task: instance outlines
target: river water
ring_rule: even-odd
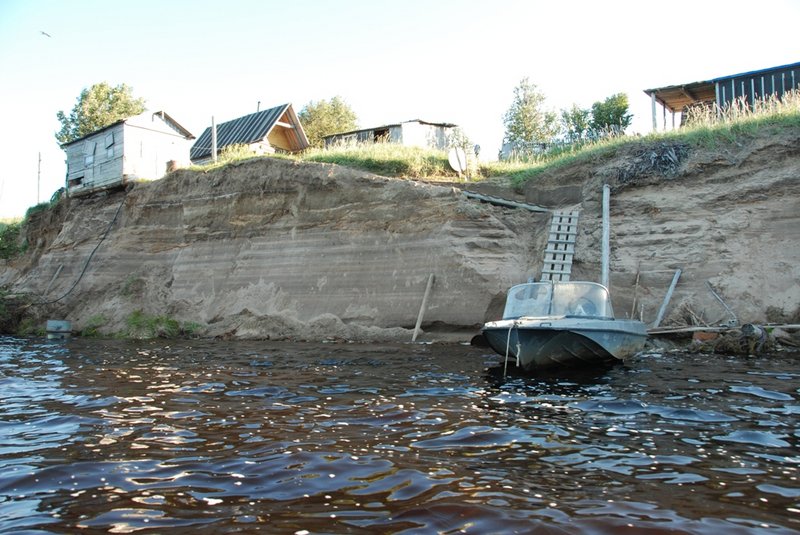
[[[785,352],[768,357],[740,357],[673,352],[640,354],[624,365],[573,377],[503,377],[500,358],[482,349],[458,345],[379,345],[193,341],[149,342],[74,340],[64,342],[0,338],[0,533],[406,533],[649,533],[800,533],[800,383],[800,355]]]

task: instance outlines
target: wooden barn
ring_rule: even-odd
[[[190,143],[194,136],[163,111],[147,112],[114,123],[104,128],[61,146],[66,154],[67,167],[66,188],[68,195],[80,195],[103,189],[120,186],[134,179],[155,179],[163,177],[171,168],[188,163]]]
[[[417,119],[398,123],[324,136],[325,147],[343,144],[372,143],[386,142],[419,147],[446,150],[457,125],[449,123],[433,123]]]
[[[663,116],[663,126],[666,127],[667,112],[671,113],[674,128],[676,113],[682,113],[691,106],[704,105],[716,105],[723,109],[739,98],[752,106],[755,101],[773,96],[780,99],[788,91],[800,89],[800,62],[721,77],[714,79],[645,90],[651,99],[653,130],[658,128],[657,107],[661,105]]]
[[[213,133],[214,126],[207,128],[192,146],[190,156],[192,163],[197,164],[209,163],[215,159],[214,151],[220,151],[230,145],[247,145],[256,154],[280,152],[296,152],[308,148],[309,143],[298,117],[289,103],[280,106],[250,114],[215,126],[216,137]]]

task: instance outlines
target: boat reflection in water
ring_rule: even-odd
[[[563,282],[547,281],[516,285],[509,290],[502,320],[488,322],[483,326],[482,333],[491,348],[506,359],[506,366],[510,360],[525,371],[560,368],[577,368],[620,361],[642,350],[647,337],[645,324],[637,320],[615,319],[608,290],[602,285],[591,282]]]

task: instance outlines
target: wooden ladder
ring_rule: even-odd
[[[559,211],[553,213],[548,242],[545,250],[545,254],[541,277],[542,281],[569,281],[572,262],[575,250],[575,241],[577,234],[579,211],[563,212]]]

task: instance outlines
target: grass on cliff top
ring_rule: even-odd
[[[447,152],[417,147],[410,147],[389,143],[377,143],[339,146],[330,148],[311,148],[298,155],[294,155],[278,153],[259,156],[254,154],[246,145],[230,145],[220,152],[217,162],[199,166],[193,166],[192,169],[207,171],[221,167],[231,162],[264,157],[277,158],[301,161],[336,164],[366,171],[388,177],[418,178],[450,180],[457,179],[458,174],[449,167]]]
[[[577,163],[612,156],[619,150],[625,147],[665,142],[685,144],[689,147],[707,148],[711,149],[753,136],[766,128],[800,128],[800,90],[784,93],[783,99],[771,98],[757,102],[753,108],[742,99],[723,109],[712,106],[698,107],[688,112],[686,119],[688,126],[666,132],[656,132],[643,136],[626,136],[610,137],[584,144],[559,146],[543,154],[525,159],[477,163],[472,160],[467,175],[474,181],[504,176],[513,186],[518,186],[550,170]],[[427,179],[438,177],[453,180],[457,175],[449,166],[446,152],[385,143],[381,144],[310,150],[299,156],[299,160],[341,164],[383,175]]]
[[[620,149],[627,146],[646,145],[659,142],[681,143],[690,147],[711,149],[751,137],[768,128],[800,128],[800,90],[784,93],[783,99],[770,98],[758,102],[752,108],[745,100],[738,100],[730,106],[721,109],[714,106],[702,106],[689,110],[686,118],[687,126],[665,132],[654,132],[644,136],[622,136],[605,138],[591,143],[561,147],[532,159],[489,164],[488,176],[503,174],[509,177],[511,183],[518,186],[550,170],[580,162],[614,155]]]
[[[784,93],[782,100],[771,98],[757,102],[754,108],[741,100],[721,110],[714,106],[698,107],[690,111],[686,119],[688,126],[666,132],[656,132],[643,136],[621,136],[604,138],[597,141],[568,145],[559,145],[541,154],[510,161],[478,162],[470,155],[466,176],[471,180],[482,180],[502,177],[503,181],[518,187],[548,171],[569,165],[612,156],[622,148],[664,142],[684,144],[689,147],[712,148],[729,144],[742,138],[751,137],[764,128],[800,128],[800,90]],[[447,152],[388,143],[339,146],[322,149],[310,149],[298,155],[273,154],[267,156],[294,160],[336,164],[363,170],[384,176],[417,179],[452,181],[462,180],[449,166]],[[231,162],[255,157],[246,146],[233,146],[223,150],[217,163],[197,168],[204,170],[216,168]]]
[[[331,163],[360,169],[384,176],[415,178],[457,178],[457,173],[449,167],[447,152],[437,150],[406,146],[390,143],[376,143],[338,146],[324,149],[310,149],[301,156],[300,160],[323,163]]]

